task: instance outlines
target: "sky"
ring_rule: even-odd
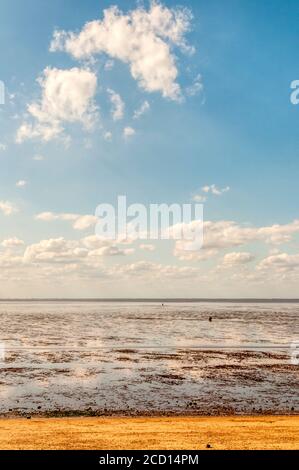
[[[299,7],[297,0],[224,0],[135,1],[65,0],[2,0],[0,19],[0,79],[5,87],[5,103],[0,105],[0,298],[121,297],[298,297],[299,263],[298,166],[299,106],[291,102],[291,83],[299,78],[297,42]],[[118,195],[126,195],[128,204],[173,204],[202,203],[204,207],[204,247],[191,252],[184,250],[178,240],[103,240],[95,235],[96,207],[103,203],[116,204]]]

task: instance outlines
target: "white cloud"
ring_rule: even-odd
[[[44,262],[53,263],[55,262],[66,263],[70,261],[73,262],[79,259],[86,257],[89,252],[85,249],[79,247],[77,242],[65,240],[62,236],[61,238],[53,239],[43,240],[38,243],[28,246],[25,251],[24,256],[24,261],[36,263],[37,262]]]
[[[143,261],[139,261],[128,265],[118,266],[114,269],[114,273],[120,275],[134,277],[138,277],[138,279],[147,278],[158,278],[163,279],[172,278],[192,278],[194,279],[200,272],[198,268],[194,268],[189,266],[184,266],[166,265]]]
[[[229,253],[222,258],[222,264],[208,266],[203,270],[197,266],[157,263],[140,260],[125,264],[125,259],[117,260],[133,254],[134,248],[92,235],[76,240],[68,240],[62,237],[47,239],[25,246],[23,241],[15,237],[5,240],[1,243],[0,258],[0,275],[2,283],[13,283],[13,288],[17,289],[21,285],[34,291],[38,281],[52,286],[54,281],[60,285],[71,284],[75,286],[75,292],[84,290],[84,282],[90,287],[95,280],[94,293],[98,292],[99,284],[103,280],[105,289],[109,284],[113,292],[123,286],[127,293],[127,281],[132,279],[136,293],[150,284],[156,293],[162,293],[166,286],[170,287],[169,295],[196,296],[200,292],[210,292],[214,295],[231,295],[236,292],[236,284],[239,293],[245,296],[263,292],[272,292],[268,295],[277,295],[277,288],[295,293],[299,278],[299,254],[278,253],[266,257],[258,266],[248,264],[255,259],[249,251],[233,252]],[[293,233],[295,223],[282,226],[253,228],[251,233],[247,232],[245,238],[260,237],[265,241],[269,234],[283,229]],[[202,259],[208,259],[218,253],[217,249],[210,248],[201,251]],[[150,243],[146,243],[138,248],[151,251]],[[212,291],[206,291],[211,285]],[[236,225],[240,229],[245,229]],[[230,270],[225,268],[235,268]]]
[[[258,267],[261,270],[269,270],[270,272],[275,271],[280,272],[284,272],[296,270],[299,268],[299,254],[294,254],[281,253],[272,255],[262,260]]]
[[[92,227],[96,224],[98,220],[96,216],[90,215],[82,215],[70,213],[62,213],[44,212],[36,215],[36,220],[40,220],[45,222],[49,222],[58,220],[63,221],[68,221],[72,222],[73,228],[76,230],[85,230]]]
[[[22,188],[24,187],[28,184],[26,180],[19,180],[18,182],[17,180],[16,187],[21,188]]]
[[[202,203],[206,202],[207,199],[206,196],[204,196],[200,194],[197,194],[193,196],[193,200],[198,203]]]
[[[118,94],[113,90],[109,88],[108,87],[107,91],[109,95],[112,106],[111,113],[113,120],[115,121],[123,119],[124,116],[125,104],[122,99],[120,95]]]
[[[201,93],[203,90],[202,78],[200,74],[198,74],[195,78],[192,85],[188,87],[187,87],[186,91],[189,96],[195,96]]]
[[[227,266],[231,266],[240,265],[246,264],[254,260],[255,257],[250,253],[246,252],[233,252],[225,255],[223,259],[223,265]]]
[[[279,245],[291,241],[293,235],[299,232],[299,220],[295,220],[288,224],[281,225],[277,224],[270,226],[262,227],[258,229],[258,236],[264,238],[269,243]]]
[[[78,218],[74,221],[73,228],[76,230],[85,230],[89,228],[94,226],[98,221],[98,219],[96,216],[90,215],[86,215],[84,216],[78,216]]]
[[[93,268],[101,264],[104,257],[126,256],[133,253],[135,249],[123,249],[111,243],[104,242],[98,239],[96,245],[96,240],[94,240],[94,236],[90,236],[77,241],[73,240],[67,240],[63,237],[52,239],[41,240],[40,242],[30,245],[25,249],[24,256],[24,261],[27,263],[45,263],[50,265],[54,263],[65,264],[72,264],[76,263],[80,266]]]
[[[229,191],[230,191],[230,187],[228,186],[223,188],[219,188],[214,184],[213,184],[209,186],[207,185],[202,188],[202,191],[205,193],[210,193],[217,196],[220,196]]]
[[[219,188],[214,184],[210,185],[207,185],[201,188],[202,193],[195,194],[193,197],[194,202],[203,203],[207,201],[207,195],[210,194],[217,196],[221,196],[227,192],[231,190],[229,186],[223,188]]]
[[[194,48],[187,45],[185,38],[186,33],[190,30],[190,25],[192,16],[190,11],[185,8],[168,8],[153,0],[149,10],[139,7],[125,15],[115,6],[104,10],[104,16],[102,20],[97,20],[86,23],[80,33],[60,31],[55,32],[50,48],[51,51],[65,51],[77,59],[90,58],[97,54],[107,54],[110,58],[119,60],[130,65],[131,76],[138,82],[140,87],[149,92],[161,92],[164,97],[176,100],[181,99],[181,90],[177,81],[178,71],[176,61],[172,50],[175,46],[188,53],[194,52]]]
[[[19,239],[16,237],[12,237],[12,238],[4,240],[1,244],[4,248],[15,248],[19,247],[24,246],[24,241]]]
[[[276,225],[260,227],[249,227],[238,224],[232,221],[205,221],[202,228],[202,222],[198,221],[192,221],[188,230],[193,230],[203,228],[204,243],[200,251],[187,251],[190,243],[186,241],[177,241],[175,245],[175,256],[181,259],[198,260],[203,260],[215,256],[222,250],[231,248],[244,246],[251,243],[260,242],[275,244],[287,243],[291,240],[293,235],[299,233],[299,219],[288,224],[282,225]],[[181,233],[182,227],[180,223],[170,229],[175,233]]]
[[[44,70],[43,75],[38,80],[42,90],[42,95],[40,101],[32,103],[28,106],[28,112],[33,122],[25,121],[18,130],[16,140],[19,144],[27,139],[36,138],[46,141],[56,138],[64,132],[64,123],[80,123],[87,129],[91,129],[97,118],[97,109],[94,101],[97,85],[97,77],[92,71],[85,69],[74,68],[67,70],[63,70],[49,67]]]
[[[106,131],[104,134],[104,138],[107,142],[111,142],[112,140],[113,135],[112,134],[110,131]]]
[[[41,213],[36,215],[36,220],[41,220],[47,222],[58,220],[68,221],[72,221],[76,220],[78,216],[77,214],[67,213],[59,213],[47,212],[43,212]]]
[[[134,136],[136,132],[132,127],[125,127],[123,131],[123,136],[126,140],[127,139]]]
[[[19,128],[17,132],[16,139],[16,143],[20,144],[25,141],[31,139],[41,139],[47,142],[53,139],[58,137],[64,130],[59,126],[55,127],[56,126],[44,125],[39,124],[33,125],[32,123],[24,122]]]
[[[119,247],[114,245],[109,245],[111,246],[104,246],[95,250],[94,250],[89,253],[89,257],[93,257],[120,256],[126,256],[134,253],[135,250],[131,248],[124,249],[120,248]]]
[[[0,210],[5,216],[9,216],[13,214],[18,212],[18,209],[15,204],[8,201],[0,201]]]
[[[150,110],[150,105],[148,101],[144,101],[138,109],[134,111],[133,119],[138,119],[143,115]]]
[[[14,268],[18,269],[18,271],[21,267],[23,262],[23,258],[21,255],[17,255],[11,250],[8,250],[4,251],[0,251],[0,264],[1,268],[0,273],[3,273],[3,270],[9,269],[10,270]],[[5,276],[5,270],[4,273],[5,279],[7,279],[7,273]],[[9,279],[11,279],[11,275],[9,275]],[[2,281],[3,283],[3,278]]]
[[[203,221],[203,227],[204,241],[202,249],[198,251],[187,251],[190,242],[182,240],[176,240],[174,253],[177,258],[192,260],[192,259],[201,260],[208,259],[217,255],[220,251],[232,248],[245,246],[252,243],[261,242],[268,244],[278,244],[290,242],[292,236],[299,233],[299,219],[288,224],[259,227],[253,227],[244,225],[240,225],[236,222],[222,220],[224,221]],[[84,230],[95,226],[98,221],[97,217],[93,215],[83,215],[71,213],[64,213],[44,212],[36,215],[35,219],[47,222],[60,220],[61,221],[71,222],[74,229],[79,230]],[[225,258],[226,263],[233,258],[245,261],[248,257],[248,253],[240,252],[233,252],[228,254]],[[94,249],[109,245],[106,240],[102,240],[97,237],[91,237],[84,240],[94,243]],[[182,223],[169,227],[170,236],[175,240],[175,236],[182,233]],[[186,225],[188,225],[188,234],[201,228],[202,222],[194,220],[189,224],[184,224],[186,230]],[[154,246],[150,244],[140,244],[140,249],[151,250]],[[117,243],[128,242],[120,236]]]
[[[90,250],[95,250],[103,247],[104,246],[108,246],[110,243],[111,242],[107,239],[101,239],[99,236],[95,235],[90,235],[85,237],[81,240],[83,245]]]

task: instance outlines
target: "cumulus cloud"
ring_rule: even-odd
[[[47,142],[54,138],[61,136],[64,132],[64,125],[67,123],[81,123],[85,129],[91,129],[97,118],[97,108],[94,101],[97,85],[97,77],[93,72],[87,69],[74,68],[67,70],[47,67],[38,81],[41,88],[41,98],[38,102],[34,102],[29,105],[27,110],[31,120],[23,122],[17,133],[16,142],[21,143],[27,139],[38,138]]]
[[[90,235],[85,237],[81,240],[83,245],[84,246],[90,250],[96,250],[105,246],[108,246],[110,243],[111,242],[107,239],[103,239],[96,235]]]
[[[23,241],[13,237],[0,242],[0,266],[6,269],[35,269],[37,273],[64,273],[95,279],[97,275],[106,276],[112,279],[122,278],[147,279],[182,279],[202,280],[205,276],[219,276],[219,281],[261,283],[279,279],[283,276],[287,279],[299,277],[299,254],[282,253],[267,246],[265,251],[270,254],[257,264],[254,253],[261,252],[260,246],[256,249],[255,244],[260,243],[275,245],[290,242],[295,235],[299,233],[299,219],[289,223],[260,226],[250,226],[227,220],[219,221],[191,221],[193,225],[203,225],[204,243],[202,249],[197,252],[186,251],[188,242],[176,240],[174,254],[179,260],[189,261],[184,267],[176,260],[174,266],[144,261],[155,248],[151,241],[137,244],[136,251],[141,259],[133,263],[125,264],[126,259],[121,259],[134,253],[132,240],[127,241],[102,239],[94,235],[75,240],[67,240],[62,237],[45,240],[25,246]],[[63,221],[70,223],[77,230],[84,230],[94,226],[98,221],[97,217],[87,214],[44,212],[37,215],[36,219],[44,222]],[[189,262],[210,260],[203,275],[198,267],[188,266]],[[1,202],[0,209],[3,213],[5,207],[6,215],[10,215],[9,203]],[[180,229],[179,224],[171,228],[173,235]],[[119,265],[112,264],[120,258]]]
[[[121,266],[114,267],[114,273],[132,277],[145,278],[149,277],[162,278],[162,279],[169,278],[195,278],[200,272],[198,268],[187,266],[164,265],[162,264],[143,261],[138,261],[138,262]]]
[[[161,92],[164,97],[178,101],[181,97],[181,88],[177,82],[178,70],[173,50],[175,46],[188,53],[193,53],[194,49],[187,44],[185,37],[190,29],[192,14],[187,8],[169,8],[153,0],[148,11],[141,6],[125,14],[116,6],[106,9],[102,20],[96,20],[86,23],[82,30],[77,34],[73,32],[55,31],[50,48],[51,51],[65,51],[77,59],[89,59],[98,54],[106,54],[111,59],[117,59],[129,65],[132,77],[137,81],[140,87],[148,92]]]
[[[128,248],[124,249],[119,247],[115,245],[107,245],[92,251],[89,253],[89,257],[96,257],[101,256],[99,257],[114,256],[124,256],[132,254],[135,250],[132,248]]]
[[[19,270],[22,266],[23,260],[23,256],[21,255],[17,255],[11,250],[7,250],[5,251],[0,251],[0,257],[1,275],[3,272],[3,270],[11,269],[15,268]],[[9,279],[11,279],[11,274],[9,274]],[[5,276],[5,279],[7,279],[7,276]]]
[[[296,220],[291,223],[283,225],[276,224],[271,226],[265,227],[261,227],[258,231],[260,237],[265,238],[267,242],[272,244],[277,245],[290,242],[292,239],[293,235],[299,232],[299,220]]]
[[[257,267],[253,264],[249,270],[248,264],[255,259],[249,251],[231,252],[223,256],[221,265],[203,271],[197,266],[155,263],[143,260],[126,263],[126,258],[117,264],[118,259],[128,257],[134,253],[134,249],[106,239],[101,239],[94,234],[77,240],[68,240],[63,237],[46,239],[26,246],[23,241],[15,237],[5,240],[1,243],[0,258],[0,278],[24,282],[28,277],[34,284],[35,280],[49,281],[58,280],[79,281],[78,287],[82,287],[81,281],[85,279],[89,283],[94,279],[97,283],[101,277],[106,281],[111,281],[111,286],[115,286],[118,280],[129,280],[146,285],[151,281],[158,280],[157,288],[168,280],[178,281],[178,284],[172,284],[174,296],[182,286],[196,286],[198,281],[211,285],[217,285],[217,290],[222,288],[224,280],[226,289],[229,282],[235,287],[236,283],[242,283],[246,288],[250,283],[256,288],[258,284],[264,287],[266,283],[278,282],[282,285],[283,280],[288,287],[292,281],[296,289],[299,277],[299,254],[276,253],[266,257]],[[202,259],[211,257],[218,253],[216,248],[201,251]],[[138,248],[151,251],[153,246],[147,243]],[[233,267],[236,269],[223,271],[228,267]],[[196,289],[190,291],[196,296]],[[105,262],[108,257],[110,262]]]
[[[135,129],[134,129],[131,127],[125,127],[123,131],[123,137],[126,139],[128,139],[134,136],[136,133]]]
[[[207,259],[216,256],[220,251],[243,246],[253,243],[260,242],[273,245],[277,245],[290,242],[293,236],[299,233],[299,220],[295,220],[291,223],[280,225],[278,224],[267,226],[258,227],[243,225],[233,221],[203,221],[194,220],[189,223],[179,224],[172,225],[166,229],[170,239],[175,240],[175,248],[174,253],[178,258],[189,260],[195,259],[200,260]],[[56,220],[71,222],[74,229],[79,230],[84,230],[95,226],[99,219],[94,215],[85,215],[70,213],[43,212],[35,216],[36,219],[47,222],[58,221]],[[184,234],[199,233],[203,230],[203,247],[198,251],[189,251],[190,247],[190,241],[179,239]],[[232,252],[225,256],[226,262],[236,260],[250,261],[248,252]],[[140,244],[140,249],[147,250],[151,250],[155,248],[152,244]],[[94,242],[97,247],[102,247],[104,242],[99,237],[95,236]],[[131,243],[136,239],[123,239],[120,235],[117,243]],[[128,224],[128,233],[130,233],[130,228]],[[98,245],[100,239],[100,246]],[[193,242],[191,244],[193,248]]]
[[[113,120],[115,121],[123,119],[125,107],[125,104],[122,99],[120,95],[118,94],[113,90],[109,88],[108,87],[107,91],[109,95],[112,106],[111,113]]]
[[[269,256],[262,260],[257,269],[264,270],[274,271],[281,272],[285,272],[297,270],[299,267],[299,254],[278,253],[274,255]]]
[[[214,256],[222,250],[246,245],[250,243],[259,242],[274,244],[279,244],[289,242],[296,233],[299,233],[299,219],[288,224],[259,227],[252,227],[244,226],[232,221],[206,221],[202,223],[201,221],[191,221],[189,231],[203,229],[204,242],[202,248],[199,252],[193,251],[187,251],[191,242],[180,240],[175,243],[175,255],[181,259],[194,259],[201,260]],[[172,227],[173,234],[182,232],[182,225],[178,224]]]
[[[149,101],[145,100],[138,109],[135,110],[133,117],[133,119],[138,119],[143,115],[149,111],[150,107]]]
[[[255,257],[250,253],[246,252],[233,252],[225,255],[223,259],[223,265],[226,266],[233,266],[246,264],[254,260]]]
[[[77,263],[81,266],[90,267],[94,267],[101,263],[104,257],[126,256],[133,253],[134,249],[129,248],[123,249],[114,244],[99,239],[95,241],[95,237],[91,236],[92,237],[86,237],[80,240],[67,240],[63,237],[52,239],[41,240],[40,242],[30,245],[25,249],[24,256],[24,262],[28,263],[67,264],[72,264]]]
[[[184,266],[166,265],[142,261],[126,264],[116,264],[112,259],[129,256],[134,252],[134,248],[121,247],[106,240],[101,240],[94,236],[90,236],[77,240],[68,240],[63,237],[46,239],[25,247],[20,246],[24,252],[16,254],[12,248],[14,244],[18,246],[18,242],[6,243],[6,251],[0,250],[0,259],[1,273],[6,277],[9,269],[9,280],[23,280],[28,276],[32,280],[57,280],[58,278],[79,281],[83,279],[87,281],[103,279],[110,279],[114,284],[116,280],[132,279],[147,283],[149,279],[174,279],[183,280],[196,279],[200,272],[198,268]],[[110,264],[104,263],[107,257],[111,258]]]
[[[24,246],[24,241],[17,238],[17,237],[14,237],[4,240],[3,241],[1,244],[2,247],[7,248],[16,248]]]
[[[96,216],[90,215],[87,215],[83,216],[79,216],[74,220],[73,227],[76,230],[85,230],[89,228],[94,226],[97,223],[98,219]]]
[[[59,220],[62,221],[68,221],[72,222],[72,225],[75,230],[85,230],[92,227],[96,224],[98,220],[96,216],[90,215],[82,215],[70,213],[62,213],[44,212],[36,215],[36,220],[40,220],[46,222],[50,222]]]
[[[78,260],[87,256],[88,252],[85,248],[79,247],[77,242],[65,240],[62,236],[61,238],[53,239],[43,240],[38,243],[28,246],[25,251],[24,256],[24,262],[47,262],[52,263],[56,262],[63,263],[78,261]]]
[[[18,212],[18,209],[16,205],[15,204],[8,201],[0,201],[0,210],[5,216],[9,216],[13,214]]]

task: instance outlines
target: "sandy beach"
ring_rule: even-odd
[[[299,448],[299,416],[272,416],[250,417],[158,417],[150,418],[146,417],[130,418],[58,418],[0,419],[0,449],[5,450],[153,450],[206,450],[208,445],[215,450],[293,450]]]

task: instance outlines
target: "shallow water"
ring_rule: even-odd
[[[159,413],[164,412],[205,414],[270,412],[275,413],[299,413],[299,366],[294,359],[294,349],[299,341],[299,303],[169,303],[162,307],[161,303],[115,302],[0,302],[0,337],[3,359],[0,365],[0,413],[58,412],[63,414],[68,411],[98,413]]]

